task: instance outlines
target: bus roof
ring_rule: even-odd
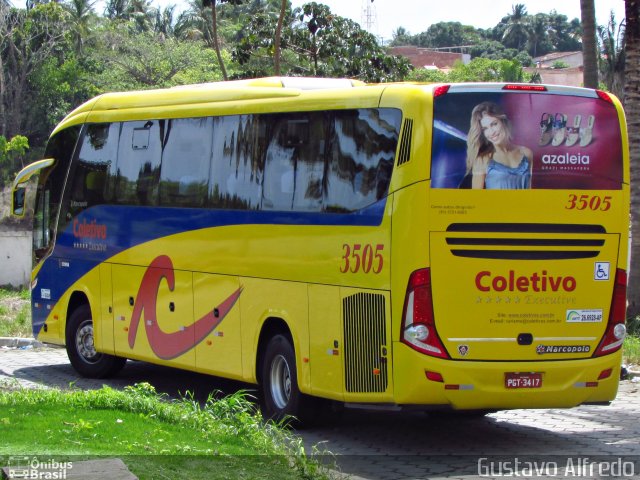
[[[403,83],[368,84],[358,80],[341,78],[283,77],[266,77],[261,78],[178,86],[170,88],[137,91],[106,93],[89,100],[67,115],[54,130],[53,134],[68,126],[80,124],[86,121],[109,121],[113,118],[126,116],[140,119],[174,115],[178,110],[189,111],[195,116],[217,104],[222,109],[230,109],[245,106],[247,102],[257,102],[281,99],[288,103],[287,99],[309,100],[304,107],[313,109],[327,107],[339,100],[340,105],[331,105],[332,108],[346,108],[346,102],[354,106],[359,102],[370,104],[377,100],[386,88],[396,89],[403,88],[433,90],[437,93],[439,87],[446,93],[477,91],[496,92],[512,86],[509,91],[541,89],[548,94],[565,94],[588,97],[598,97],[596,91],[582,88],[545,85],[490,83],[435,84],[409,82]],[[355,89],[358,93],[353,95]]]
[[[261,100],[302,96],[304,92],[320,92],[330,90],[342,90],[368,86],[364,81],[342,78],[282,77],[265,77],[263,78],[197,84],[158,89],[106,93],[93,98],[78,107],[66,116],[55,129],[54,133],[65,127],[83,122],[89,112],[104,111],[131,110],[149,108],[165,108],[226,102]],[[380,94],[371,92],[375,97]]]

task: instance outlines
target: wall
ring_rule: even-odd
[[[27,231],[8,231],[0,230],[0,286],[11,285],[15,287],[27,287],[30,281],[31,261],[31,232]]]
[[[30,281],[31,263],[31,231],[27,230],[24,224],[19,224],[12,219],[9,215],[11,202],[11,189],[7,187],[6,189],[0,189],[0,286],[27,287]]]

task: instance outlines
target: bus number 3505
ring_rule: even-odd
[[[385,245],[381,244],[374,245],[370,244],[355,244],[351,245],[347,244],[343,244],[343,248],[342,265],[340,269],[341,273],[356,273],[360,271],[367,273],[379,274],[382,270],[384,262],[382,253]]]

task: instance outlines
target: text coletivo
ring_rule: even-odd
[[[73,224],[73,233],[74,237],[79,238],[92,238],[103,239],[103,240],[107,238],[107,226],[103,224],[98,224],[96,219],[89,222],[83,219],[81,224],[78,219],[74,219]]]
[[[522,275],[518,275],[511,269],[507,275],[495,275],[488,271],[482,271],[477,274],[475,278],[475,284],[477,289],[483,292],[496,291],[500,292],[505,291],[515,291],[526,292],[530,291],[539,292],[553,291],[554,292],[561,290],[569,292],[575,290],[577,284],[576,279],[572,276],[550,276],[545,269],[541,273],[535,272],[528,276]]]

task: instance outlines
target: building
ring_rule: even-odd
[[[408,59],[415,68],[437,68],[438,70],[449,71],[457,61],[466,64],[470,62],[470,55],[461,53],[447,52],[412,46],[399,46],[389,48],[389,54],[402,56]]]
[[[565,64],[569,68],[583,67],[583,56],[582,51],[575,51],[573,52],[554,52],[543,56],[537,57],[533,59],[535,65],[539,69],[553,68],[554,65],[559,62]]]
[[[582,51],[575,51],[573,52],[556,52],[541,56],[533,59],[535,67],[524,68],[524,71],[528,73],[539,73],[542,83],[549,84],[572,86],[583,86],[583,56]],[[565,68],[552,68],[560,62],[568,67]]]

